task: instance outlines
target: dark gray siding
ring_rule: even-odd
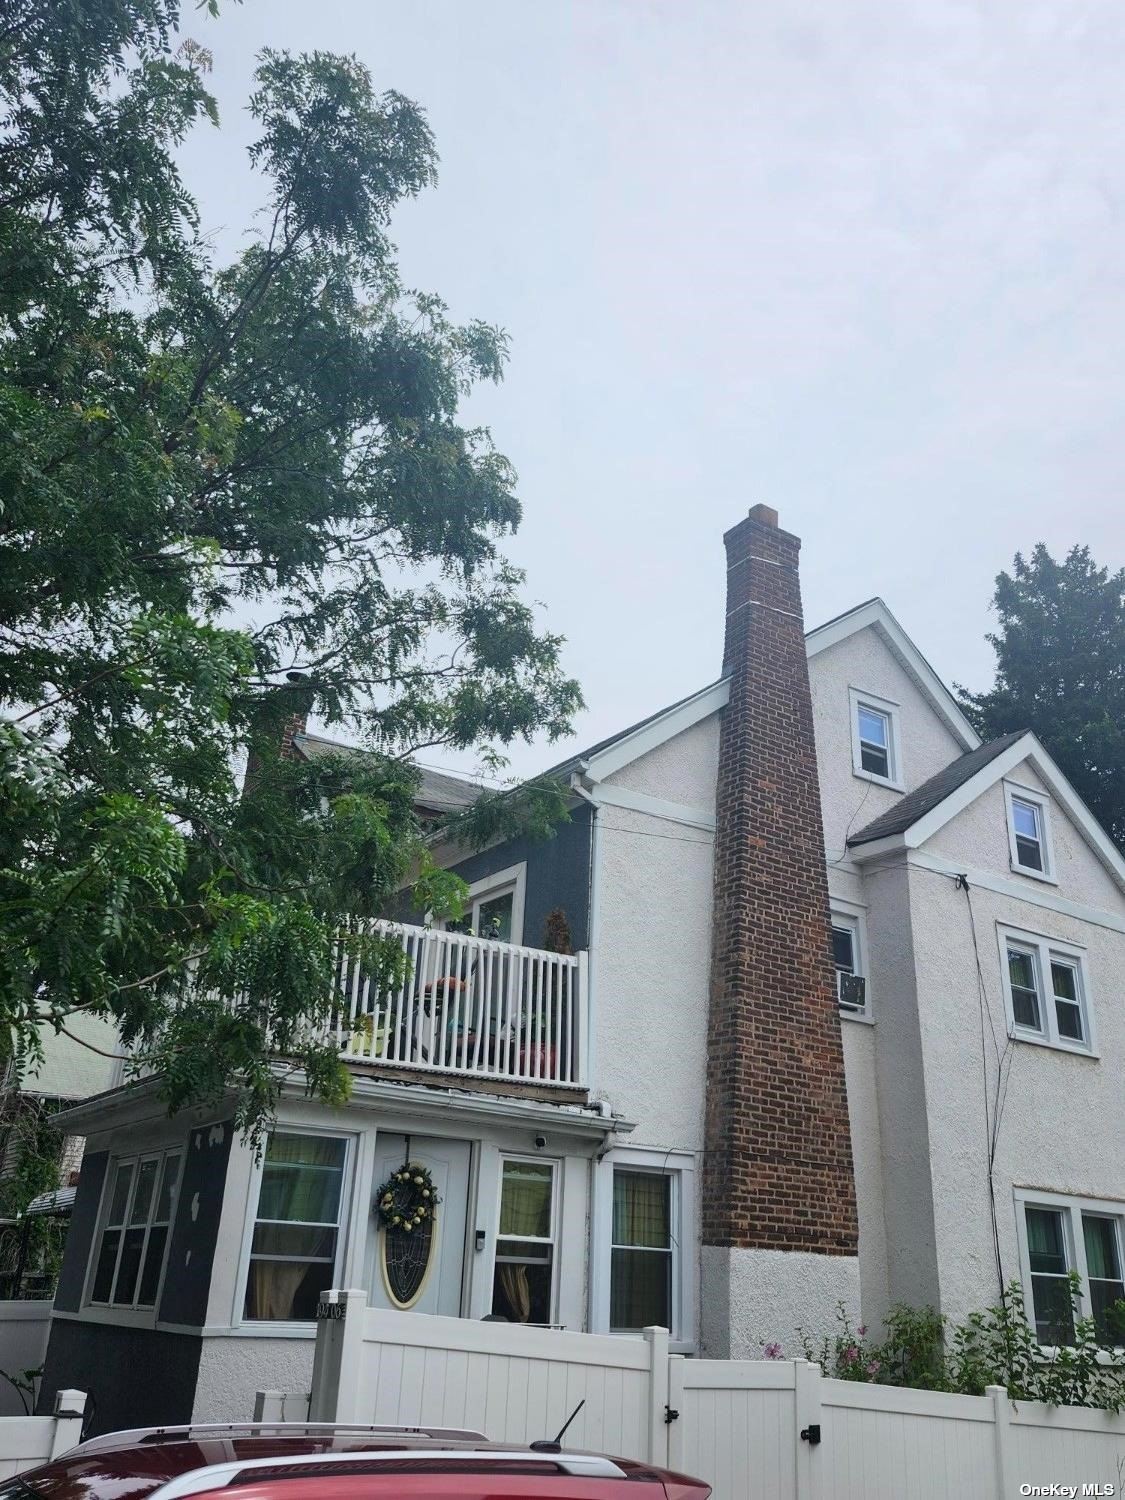
[[[541,947],[546,917],[556,906],[564,909],[570,926],[573,950],[577,952],[588,947],[591,816],[593,810],[585,803],[572,812],[570,821],[559,826],[553,838],[537,841],[521,837],[468,857],[450,867],[470,884],[494,872],[527,861],[523,938],[524,946]]]
[[[192,1417],[202,1341],[198,1337],[106,1324],[55,1318],[52,1323],[38,1403],[40,1413],[50,1413],[58,1389],[83,1389],[93,1401],[90,1435],[131,1427],[188,1423]]]
[[[185,1326],[202,1327],[206,1321],[207,1304],[234,1125],[229,1121],[193,1129],[190,1133],[159,1308],[159,1321]]]
[[[91,1245],[95,1231],[109,1154],[104,1151],[84,1155],[66,1240],[63,1260],[54,1305],[60,1310],[76,1312],[80,1309]]]

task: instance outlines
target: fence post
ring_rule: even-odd
[[[317,1306],[317,1330],[309,1408],[309,1420],[313,1422],[355,1423],[359,1421],[362,1351],[366,1299],[363,1290],[329,1290]]]
[[[55,1426],[52,1436],[50,1457],[53,1459],[82,1442],[82,1431],[87,1400],[87,1393],[72,1389],[62,1389],[56,1392],[54,1407]]]
[[[649,1326],[642,1331],[649,1348],[650,1379],[649,1394],[649,1450],[647,1456],[649,1462],[665,1466],[668,1461],[668,1425],[666,1418],[669,1402],[669,1387],[670,1335],[668,1329],[658,1326]]]
[[[1010,1451],[1010,1402],[1007,1390],[1003,1385],[991,1385],[985,1387],[985,1394],[992,1397],[994,1434],[995,1500],[1008,1500],[1009,1494],[1007,1483],[1011,1466]]]
[[[685,1355],[670,1355],[668,1363],[669,1370],[668,1399],[670,1421],[666,1424],[667,1440],[667,1463],[669,1468],[682,1472],[684,1464],[685,1442],[684,1392],[685,1388],[684,1375]]]
[[[795,1500],[818,1500],[820,1492],[818,1450],[822,1433],[821,1372],[819,1365],[803,1361],[794,1361],[794,1386]]]

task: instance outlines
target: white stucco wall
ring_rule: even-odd
[[[902,794],[853,775],[849,687],[898,704],[900,732],[900,771],[907,792],[922,783],[957,756],[963,749],[880,635],[870,627],[816,654],[809,663],[827,857],[830,864],[846,856],[846,834],[867,824],[896,804]]]
[[[986,1106],[996,1109],[998,1056],[1007,1074],[994,1174],[1000,1253],[1005,1281],[1019,1276],[1014,1186],[1125,1202],[1125,1155],[1121,1148],[1122,1079],[1125,1075],[1125,1018],[1120,1003],[1121,974],[1125,971],[1125,933],[1045,907],[1041,899],[1054,888],[1026,881],[1031,901],[977,887],[966,896],[947,876],[912,868],[909,883],[935,1208],[935,1229],[942,1309],[955,1319],[996,1300],[997,1280],[988,1193]],[[1007,1038],[998,923],[1082,948],[1099,1056],[1092,1057]],[[1008,869],[1008,848],[1002,796],[998,787],[960,815],[924,847],[960,866]],[[1125,905],[1084,840],[1055,807],[1053,831],[1059,877],[1057,897],[1108,906],[1117,922],[1125,916]],[[983,979],[984,1041],[982,1058],[982,1009],[974,951],[979,951]]]
[[[1010,878],[1032,895],[1048,893],[1053,887],[1012,867],[1003,782],[997,782],[926,842],[926,851]],[[1059,806],[1051,799],[1049,815],[1056,893],[1063,898],[1113,912],[1125,912],[1125,897],[1077,827],[1070,820]],[[1032,766],[1025,761],[1011,771],[1005,780],[1051,798],[1045,785]]]
[[[702,1319],[704,1354],[714,1358],[761,1359],[765,1343],[779,1342],[786,1358],[801,1357],[803,1336],[817,1351],[825,1338],[832,1339],[840,1329],[836,1311],[842,1303],[854,1328],[861,1320],[860,1270],[857,1258],[777,1251],[702,1247],[703,1314]]]
[[[598,808],[594,977],[594,1094],[638,1124],[628,1143],[697,1152],[703,1148],[714,835],[705,828],[629,808],[605,805]],[[607,788],[637,792],[690,809],[713,812],[718,754],[718,715],[713,715],[607,779]]]
[[[236,1336],[202,1339],[196,1395],[192,1416],[194,1422],[248,1421],[253,1418],[254,1394],[257,1390],[273,1390],[303,1396],[310,1391],[315,1339],[311,1336],[290,1338]],[[307,1406],[303,1411],[298,1400],[293,1411],[286,1414],[286,1420],[306,1420]]]

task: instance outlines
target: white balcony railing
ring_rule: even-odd
[[[377,934],[398,937],[408,958],[405,981],[391,993],[377,993],[361,962],[343,952],[336,965],[337,1002],[335,1027],[342,1056],[425,1073],[451,1073],[474,1078],[544,1085],[579,1087],[584,1086],[587,1014],[586,954],[564,955],[461,934],[378,920],[370,925]]]

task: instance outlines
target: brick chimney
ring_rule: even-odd
[[[269,755],[269,747],[276,746],[276,755],[283,760],[301,759],[294,743],[296,736],[306,733],[308,718],[313,705],[314,689],[302,673],[288,673],[287,682],[272,689],[259,708],[248,754],[243,783],[243,796],[252,791],[260,773],[263,754]]]
[[[807,1328],[830,1321],[838,1299],[853,1305],[858,1298],[857,1221],[841,1031],[831,956],[826,861],[799,577],[799,538],[778,528],[777,511],[759,504],[725,536],[727,577],[724,673],[730,680],[729,702],[721,717],[714,856],[713,932],[702,1209],[704,1338],[708,1354],[743,1358],[768,1340],[793,1334],[772,1309],[804,1308]]]

